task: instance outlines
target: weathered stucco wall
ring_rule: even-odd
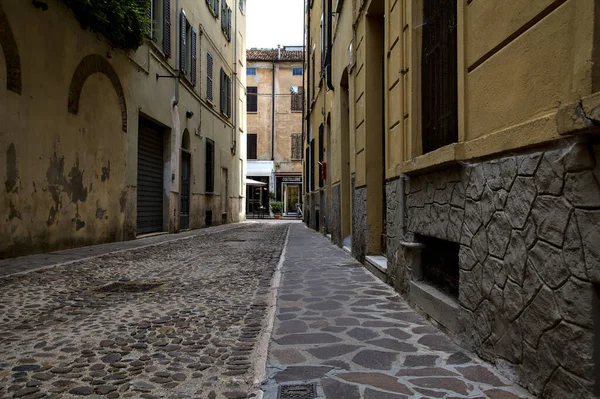
[[[175,79],[156,79],[156,74],[173,76],[174,72],[174,56],[166,60],[154,45],[144,45],[134,53],[117,52],[103,37],[84,30],[61,1],[51,0],[47,11],[42,12],[26,2],[8,1],[0,6],[2,46],[0,57],[0,178],[5,184],[0,193],[0,257],[134,238],[136,234],[136,206],[138,127],[140,117],[148,118],[164,129],[165,139],[164,178],[165,230],[173,232],[179,230],[179,204],[180,152],[183,129],[189,130],[193,169],[192,193],[204,192],[205,158],[203,137],[213,138],[215,142],[215,192],[221,195],[220,167],[227,168],[229,177],[228,208],[238,210],[231,220],[243,218],[236,204],[243,195],[240,156],[231,155],[233,121],[212,110],[205,100],[205,71],[198,62],[198,81],[195,87],[184,80],[180,88],[179,106],[172,107]],[[214,66],[233,65],[233,43],[227,42],[220,30],[220,22],[212,18],[204,25],[222,52]],[[181,4],[190,22],[198,30],[206,5],[183,0]],[[15,52],[19,74],[19,90],[9,87],[15,76]],[[198,45],[198,59],[205,58],[206,45]],[[192,205],[192,215],[203,207]],[[172,43],[176,42],[176,29],[172,29]],[[186,111],[192,111],[194,116],[186,119]],[[218,98],[218,78],[214,90]]]
[[[593,328],[592,307],[595,283],[600,280],[600,178],[600,144],[570,139],[528,153],[503,156],[498,159],[486,160],[439,172],[409,177],[406,183],[406,229],[402,228],[396,203],[388,200],[390,238],[389,244],[396,252],[387,260],[396,288],[409,294],[415,251],[398,246],[399,237],[409,241],[419,241],[417,234],[460,243],[459,314],[454,315],[459,323],[457,338],[473,349],[483,358],[494,362],[515,374],[521,383],[537,394],[548,396],[590,398],[595,374],[593,359]],[[389,184],[388,192],[399,192],[398,180]]]

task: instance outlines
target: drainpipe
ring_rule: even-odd
[[[272,129],[271,136],[272,134],[271,156],[271,160],[274,161],[275,139],[275,61],[273,61],[272,64]]]
[[[326,21],[327,26],[326,35],[326,43],[327,49],[325,63],[326,61],[326,71],[325,69],[326,77],[326,83],[329,90],[334,90],[332,79],[331,53],[332,53],[332,19],[333,14],[332,9],[332,0],[327,0]]]
[[[176,63],[175,70],[176,74],[175,79],[175,98],[173,106],[178,105],[179,99],[180,72],[180,50],[181,35],[180,31],[181,27],[180,26],[181,24],[179,20],[180,16],[179,4],[179,0],[176,0],[176,11],[175,15],[176,31]]]
[[[304,146],[305,140],[305,126],[306,104],[306,95],[309,91],[306,85],[306,50],[306,32],[303,32],[303,55],[302,59],[303,63],[303,74],[302,78],[304,94],[302,106],[302,127],[301,131],[302,143],[301,147],[302,172],[303,176],[302,185],[302,189],[299,195],[299,202],[303,203],[304,195],[305,190],[306,191],[306,176],[304,164],[307,160],[305,160],[305,150]],[[307,30],[306,23],[307,2],[304,0],[304,8],[305,12],[303,14],[303,28]]]
[[[238,12],[239,8],[237,8],[234,1],[234,10],[236,10],[235,16],[234,31],[233,33],[235,37],[234,42],[234,57],[233,74],[232,83],[235,87],[235,93],[239,93],[238,87],[237,58],[237,32]],[[238,96],[232,96],[233,107],[233,120],[232,145],[231,150],[232,156],[236,156],[237,144],[238,119],[237,106],[239,100]],[[232,95],[234,89],[232,86],[229,90],[232,90]]]

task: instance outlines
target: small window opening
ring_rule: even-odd
[[[443,292],[455,298],[458,298],[459,290],[459,254],[460,244],[431,237],[422,236],[418,236],[417,240],[425,245],[425,249],[421,254],[421,268],[423,280]]]
[[[205,214],[205,223],[206,227],[212,226],[213,221],[213,217],[212,210],[207,210]]]

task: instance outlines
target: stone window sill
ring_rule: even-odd
[[[454,333],[458,331],[458,317],[460,306],[456,299],[451,297],[434,287],[422,281],[411,281],[409,297],[412,302],[430,317],[443,326],[449,331]]]

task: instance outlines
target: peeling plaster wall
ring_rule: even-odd
[[[406,231],[402,227],[395,201],[388,201],[389,249],[396,251],[388,259],[389,274],[395,287],[401,292],[408,293],[415,252],[398,245],[400,239],[414,242],[416,233],[462,244],[459,255],[460,281],[458,302],[460,306],[458,338],[485,359],[494,362],[514,374],[520,382],[534,393],[548,397],[590,398],[595,374],[593,359],[593,284],[600,281],[600,144],[571,138],[524,154],[507,154],[500,158],[465,164],[457,168],[410,177],[406,185]],[[388,193],[397,192],[399,182],[388,183]]]
[[[215,72],[223,65],[231,73],[233,64],[233,42],[228,42],[220,30],[220,22],[205,13],[206,4],[185,0],[181,4],[193,25],[203,23],[210,40],[198,40],[198,81],[195,87],[184,81],[180,86],[179,106],[173,107],[175,79],[156,79],[156,75],[173,75],[176,54],[167,60],[152,46],[143,45],[135,52],[125,53],[114,49],[103,36],[84,30],[61,1],[48,0],[48,10],[43,12],[27,2],[10,1],[0,4],[1,10],[9,23],[19,52],[22,83],[20,93],[7,89],[7,72],[4,52],[0,51],[0,177],[0,258],[119,240],[131,239],[136,237],[138,133],[140,115],[164,127],[165,142],[164,187],[164,229],[172,232],[179,231],[179,195],[181,131],[189,129],[192,158],[192,194],[201,200],[191,202],[191,228],[204,227],[204,209],[212,208],[217,222],[221,223],[221,168],[228,168],[228,221],[233,222],[244,218],[242,172],[242,155],[232,155],[233,140],[239,141],[242,132],[233,132],[233,119],[224,117],[212,104],[204,103],[206,74],[201,60],[205,60],[208,42],[218,47],[221,56],[215,55]],[[205,199],[205,137],[215,140],[215,199]],[[176,23],[173,17],[171,42],[175,48]],[[212,90],[218,103],[219,88],[217,78]],[[241,29],[245,23],[237,7],[232,7],[241,21]],[[186,118],[187,110],[193,110],[194,117]],[[239,104],[234,91],[231,103]],[[0,35],[7,35],[4,26]]]

